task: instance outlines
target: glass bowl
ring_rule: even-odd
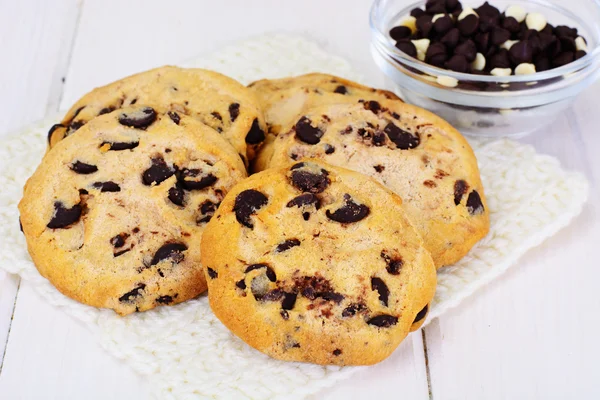
[[[397,49],[388,33],[391,28],[397,25],[416,7],[424,8],[426,0],[410,3],[400,0],[375,0],[370,12],[371,40],[371,49],[375,62],[388,78],[393,88],[405,101],[429,110],[445,119],[465,134],[480,137],[522,136],[549,124],[563,111],[571,105],[578,94],[593,83],[600,75],[600,0],[558,1],[532,0],[489,0],[491,4],[503,11],[510,5],[520,5],[530,12],[538,12],[544,15],[549,23],[555,26],[564,25],[578,28],[579,34],[587,40],[588,54],[576,61],[561,67],[529,75],[501,77],[453,72],[427,64],[409,56]],[[463,6],[479,7],[484,0],[462,1]],[[439,81],[457,84],[453,87],[441,85]]]

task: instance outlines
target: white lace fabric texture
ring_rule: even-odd
[[[146,377],[152,391],[158,399],[216,398],[299,399],[317,393],[365,367],[326,367],[273,360],[248,346],[228,331],[211,313],[206,296],[172,307],[163,307],[123,318],[108,310],[102,310],[80,304],[60,294],[47,280],[40,276],[27,253],[25,241],[19,230],[17,205],[22,195],[23,184],[37,166],[45,150],[47,129],[61,116],[56,116],[18,132],[4,140],[0,152],[0,229],[3,239],[0,243],[0,268],[20,276],[34,287],[44,299],[84,323],[97,338],[102,347]],[[507,140],[469,140],[478,158],[491,218],[491,232],[459,264],[438,271],[438,287],[427,322],[439,316],[515,264],[520,256],[564,227],[580,212],[588,194],[588,184],[582,174],[564,171],[556,159],[536,153],[532,147]],[[223,49],[217,53],[185,64],[217,70],[246,84],[257,79],[282,77],[316,71],[329,73],[361,81],[360,77],[345,60],[331,55],[312,42],[297,36],[272,35],[246,41]]]

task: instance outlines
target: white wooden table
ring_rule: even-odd
[[[345,382],[315,398],[340,399],[354,398],[459,399],[537,399],[600,398],[600,346],[597,336],[600,329],[600,301],[596,284],[600,277],[600,257],[594,252],[600,245],[600,198],[597,191],[600,175],[600,82],[580,96],[574,108],[561,116],[554,126],[524,139],[542,152],[557,156],[566,167],[584,172],[593,184],[591,200],[573,224],[523,258],[516,267],[451,312],[409,337],[392,357],[349,382]],[[304,33],[350,61],[366,76],[381,77],[369,54],[368,0],[304,0],[300,1],[256,0],[137,0],[133,1],[115,0],[0,0],[0,134],[5,134],[61,108],[65,108],[90,89],[129,74],[163,64],[176,63],[213,50],[222,45],[260,33],[282,31]],[[0,399],[146,399],[149,391],[141,378],[105,353],[82,326],[42,301],[27,283],[0,271]]]

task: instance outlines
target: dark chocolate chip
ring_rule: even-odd
[[[170,111],[167,113],[170,118],[175,124],[179,125],[180,121],[180,115],[173,111]]]
[[[169,304],[173,302],[173,297],[168,295],[163,295],[165,296],[161,296],[156,299],[156,302],[160,304]]]
[[[447,53],[446,46],[442,43],[436,42],[429,45],[426,54],[426,62],[433,65],[439,66],[441,67],[447,59]]]
[[[250,218],[258,210],[268,203],[267,197],[262,193],[256,190],[250,189],[240,193],[236,196],[235,203],[233,210],[235,212],[237,221],[244,226],[251,228],[254,226]]]
[[[491,43],[495,45],[500,45],[510,39],[511,35],[510,31],[506,29],[499,27],[497,27],[492,30],[491,35]]]
[[[554,58],[553,62],[553,66],[555,67],[559,67],[570,63],[574,60],[574,53],[572,52],[563,52]]]
[[[538,58],[536,62],[535,61],[536,72],[540,72],[548,70],[552,67],[550,60],[546,57],[540,57],[542,58]]]
[[[414,44],[410,41],[406,40],[401,40],[403,41],[398,41],[395,46],[401,51],[412,57],[417,57],[417,50]]]
[[[370,100],[372,101],[365,101],[363,104],[364,108],[373,112],[374,114],[378,114],[381,110],[381,105],[376,101]]]
[[[469,66],[469,64],[465,56],[461,55],[453,55],[445,64],[446,68],[453,71],[462,73],[466,72]]]
[[[127,302],[125,303],[134,302],[138,297],[142,296],[143,293],[142,293],[146,286],[145,284],[141,283],[134,288],[134,289],[129,292],[126,293],[119,298],[120,303],[121,302]]]
[[[342,350],[340,349],[335,349],[332,354],[335,356],[338,356],[342,354]]]
[[[157,185],[161,183],[171,177],[175,172],[175,170],[167,165],[163,158],[159,156],[151,159],[151,166],[143,172],[142,177],[143,184],[148,186],[153,185]]]
[[[309,144],[314,145],[320,142],[320,138],[323,136],[323,132],[318,128],[311,126],[312,121],[305,116],[303,116],[298,121],[295,126],[296,138],[305,143]]]
[[[197,190],[201,190],[213,185],[218,179],[217,177],[210,173],[201,177],[202,178],[198,180],[189,178],[194,178],[200,175],[201,171],[196,169],[182,169],[178,174],[178,182],[181,187],[186,190],[191,191]]]
[[[184,258],[183,252],[189,248],[185,244],[181,243],[167,243],[159,248],[154,255],[151,261],[151,265],[155,265],[162,261],[169,259],[174,263],[180,263]]]
[[[120,248],[124,246],[125,244],[125,239],[129,236],[125,233],[121,233],[111,238],[109,242],[112,246],[116,248]]]
[[[247,267],[244,273],[248,273],[253,270],[264,268],[266,269],[266,275],[268,279],[272,282],[273,282],[277,281],[275,272],[273,271],[271,267],[266,264],[260,263],[256,264],[253,264]]]
[[[432,15],[424,14],[416,19],[416,25],[418,32],[420,32],[423,36],[424,37],[428,37],[433,27],[432,19]]]
[[[48,142],[49,143],[51,142],[52,136],[55,131],[60,128],[66,128],[64,125],[60,124],[54,124],[50,129],[47,134]]]
[[[445,1],[443,0],[428,0],[426,3],[425,11],[430,14],[434,15],[435,14],[444,13],[446,12]]]
[[[439,35],[443,35],[450,31],[454,26],[454,23],[451,17],[447,15],[443,15],[445,16],[439,18],[435,21],[433,25],[434,29]]]
[[[316,297],[319,297],[327,301],[333,301],[337,303],[340,303],[345,297],[344,295],[331,291],[328,291],[324,292],[319,292]]]
[[[477,48],[475,44],[472,40],[468,39],[462,43],[457,46],[454,51],[454,55],[463,55],[468,63],[474,62],[477,52]]]
[[[504,49],[499,49],[494,55],[490,57],[486,66],[487,68],[491,70],[495,68],[511,68],[511,64],[509,58],[509,54],[508,50]]]
[[[410,11],[410,15],[416,18],[420,17],[421,15],[425,14],[425,11],[422,9],[418,7],[415,8]]]
[[[168,193],[168,197],[171,202],[179,206],[184,206],[184,195],[185,197],[184,191],[181,187],[177,186],[170,188]]]
[[[65,136],[69,136],[70,135],[74,132],[78,130],[80,128],[85,124],[85,122],[81,120],[77,120],[79,121],[72,121],[69,125],[69,129]]]
[[[319,198],[315,195],[310,193],[306,193],[296,197],[288,202],[286,207],[297,207],[310,206],[314,205],[316,209],[320,209],[320,202]]]
[[[459,0],[446,0],[445,2],[447,11],[451,12],[456,10],[457,8],[461,10],[462,10],[462,5]]]
[[[321,174],[314,173],[307,170],[293,170],[291,174],[291,181],[292,185],[298,189],[303,192],[307,192],[315,194],[323,192],[327,188],[331,182],[326,171],[321,168]]]
[[[476,34],[474,38],[474,42],[476,45],[478,52],[482,53],[483,54],[487,53],[489,46],[490,32],[485,32],[487,33],[480,33]]]
[[[201,215],[202,216],[196,219],[197,224],[205,223],[210,221],[214,215],[217,209],[218,205],[209,200],[206,200],[200,205],[199,210]]]
[[[102,142],[100,147],[107,145],[109,146],[108,150],[115,151],[129,150],[138,147],[139,143],[140,142]]]
[[[218,278],[218,273],[213,269],[209,267],[207,267],[207,272],[209,276],[211,279],[215,279]]]
[[[77,160],[78,161],[76,161],[70,165],[70,169],[76,173],[85,175],[94,173],[98,171],[98,170],[97,166],[85,163]]]
[[[228,112],[229,110],[230,118],[231,122],[234,122],[237,118],[239,115],[240,104],[238,103],[233,103],[229,105]]]
[[[216,119],[220,121],[222,121],[223,120],[221,114],[219,112],[215,111],[210,114]]]
[[[121,188],[120,187],[117,183],[111,181],[107,181],[105,182],[95,182],[91,185],[96,189],[100,189],[101,192],[120,192]]]
[[[447,47],[445,48],[451,49],[456,48],[454,47],[458,44],[460,37],[460,33],[458,29],[454,28],[450,30],[440,39],[440,43]]]
[[[347,88],[343,85],[339,85],[334,89],[334,93],[343,94],[343,95],[347,94]],[[400,28],[402,27],[397,27],[393,29],[390,31],[390,35],[396,28]],[[409,30],[409,35],[410,33],[410,28]]]
[[[478,28],[480,32],[490,32],[497,26],[498,26],[499,21],[498,17],[494,17],[485,15],[479,15],[479,28]]]
[[[385,328],[389,327],[396,324],[398,322],[398,318],[391,315],[382,314],[372,318],[367,321],[367,324]]]
[[[468,192],[469,187],[466,181],[462,180],[457,180],[454,185],[454,203],[455,205],[459,205],[461,201],[463,196]]]
[[[374,133],[372,138],[372,142],[374,146],[379,147],[385,145],[386,141],[386,136],[384,132],[378,131]]]
[[[294,308],[297,297],[297,293],[284,293],[283,296],[282,305],[282,309],[285,310],[291,310]]]
[[[236,282],[236,287],[238,287],[240,289],[245,290],[246,288],[245,278],[241,280]]]
[[[564,37],[559,37],[559,38],[561,45],[561,50],[564,52],[573,52],[577,51],[575,41],[576,40],[571,37],[563,36]]]
[[[561,25],[554,27],[554,34],[560,38],[563,37],[570,37],[574,39],[577,38],[578,34],[578,30],[575,28],[571,28],[567,26]]]
[[[481,198],[479,194],[476,190],[474,190],[469,194],[466,205],[469,214],[474,215],[482,214],[484,211],[484,207]]]
[[[412,133],[405,131],[394,124],[390,122],[385,126],[384,131],[388,136],[392,142],[394,142],[399,149],[404,150],[412,149],[416,147],[420,144],[420,139],[418,135],[413,135]]]
[[[346,317],[344,318],[350,317],[367,310],[367,306],[361,303],[354,303],[345,308],[342,313],[342,317]]]
[[[427,315],[428,309],[428,305],[426,305],[416,316],[413,322],[413,324],[418,322],[422,320]]]
[[[344,205],[338,209],[333,212],[326,210],[326,216],[330,219],[337,222],[342,223],[354,223],[359,221],[365,218],[369,215],[370,211],[369,207],[363,204],[358,204],[354,202],[350,195],[346,194],[344,197]]]
[[[397,275],[400,274],[402,266],[403,266],[403,261],[401,258],[397,257],[393,258],[390,256],[384,251],[381,252],[381,257],[385,260],[386,264],[386,269],[389,273],[393,275]]]
[[[371,277],[371,288],[373,291],[377,291],[379,295],[379,299],[382,303],[383,305],[387,307],[388,305],[388,301],[390,292],[387,286],[383,280],[379,278],[375,277]]]
[[[524,41],[520,41],[511,46],[509,52],[509,56],[512,62],[516,65],[523,63],[531,63],[533,56],[531,47],[529,41],[525,40]]]
[[[288,250],[301,244],[300,240],[296,239],[289,239],[278,244],[275,250],[276,253],[280,253]]]
[[[248,144],[258,144],[264,141],[265,139],[265,132],[261,129],[259,124],[258,119],[255,118],[250,129],[247,134],[245,138],[245,142]]]
[[[486,1],[484,4],[477,8],[475,10],[478,15],[484,15],[492,17],[497,17],[500,15],[500,11],[495,7],[491,5]]]
[[[575,53],[574,61],[575,60],[577,60],[587,55],[587,52],[583,50],[580,50]]]
[[[508,31],[512,33],[518,33],[520,30],[520,25],[518,21],[513,17],[506,17],[502,22],[502,27]]]
[[[405,26],[397,26],[393,28],[392,28],[389,33],[392,39],[396,40],[397,41],[403,39],[409,38],[410,37],[412,33],[411,29]],[[334,92],[342,94],[346,94],[346,90],[345,86],[338,86]],[[340,87],[342,91],[337,91]]]
[[[384,171],[385,169],[386,168],[382,165],[376,165],[372,167],[374,168],[376,172],[380,173]]]
[[[335,147],[329,144],[326,144],[324,145],[325,149],[325,154],[333,154],[335,151]]]
[[[153,108],[149,107],[143,107],[143,108],[129,112],[125,113],[121,113],[118,118],[119,123],[125,126],[131,127],[139,129],[144,129],[153,123],[156,119],[157,115]]]
[[[464,36],[470,36],[476,32],[479,26],[479,19],[475,14],[470,14],[458,22],[457,26],[460,32]]]
[[[98,112],[98,116],[110,113],[111,112],[115,111],[116,108],[114,106],[110,106],[108,107],[103,108]]]
[[[82,213],[83,209],[81,205],[77,204],[70,208],[65,208],[62,202],[58,201],[54,203],[54,212],[53,216],[50,221],[47,225],[48,228],[53,229],[60,229],[69,227],[72,224],[78,221]]]

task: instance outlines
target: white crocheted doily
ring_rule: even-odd
[[[25,179],[32,174],[45,150],[47,129],[60,117],[55,116],[8,137],[0,148],[0,235],[0,267],[28,281],[45,299],[81,321],[88,327],[107,351],[130,365],[147,379],[158,399],[201,398],[302,398],[334,384],[364,367],[328,367],[276,361],[254,350],[232,335],[212,314],[205,296],[173,307],[164,307],[122,318],[111,311],[101,310],[80,304],[63,296],[46,280],[40,276],[28,256],[24,239],[19,230],[17,206]],[[476,152],[488,201],[491,220],[491,232],[457,265],[445,268],[439,272],[437,293],[427,321],[439,316],[515,264],[520,256],[568,224],[580,211],[587,198],[588,184],[581,174],[563,171],[556,159],[537,154],[532,147],[507,140],[488,141],[470,140]],[[260,78],[273,78],[319,71],[361,81],[347,62],[326,52],[315,44],[300,37],[272,35],[251,40],[226,48],[211,56],[188,62],[185,66],[197,66],[217,70],[233,77],[245,84]]]

